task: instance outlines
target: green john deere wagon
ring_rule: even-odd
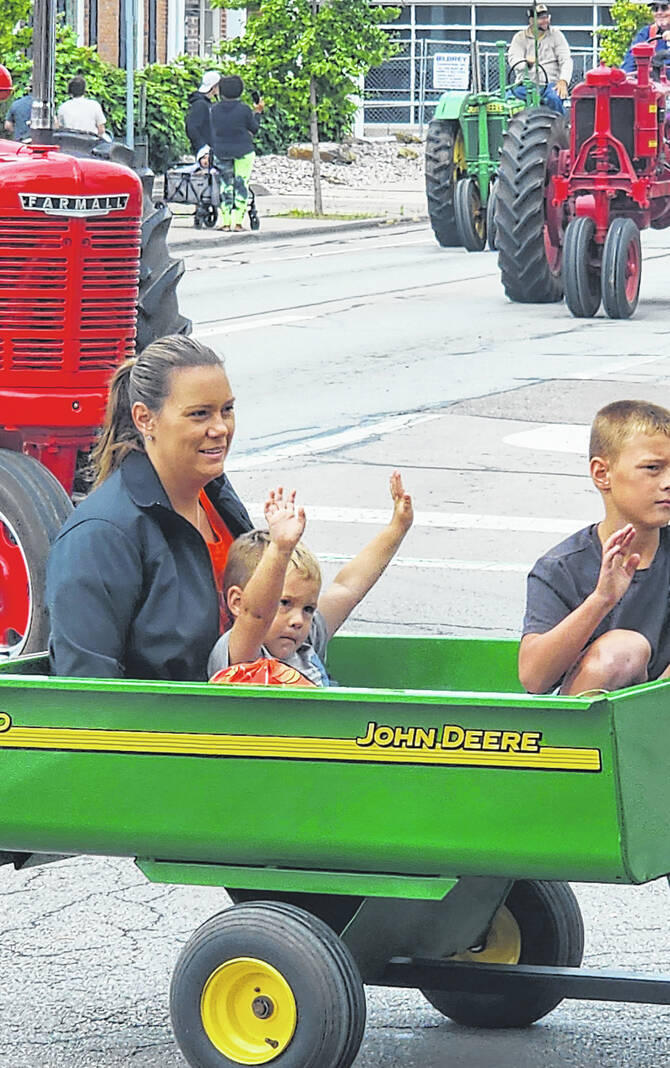
[[[568,880],[640,884],[670,871],[669,682],[580,698],[526,695],[518,690],[515,641],[342,636],[329,649],[329,667],[340,686],[321,690],[49,678],[47,658],[36,656],[4,663],[0,674],[0,859],[20,866],[37,853],[130,855],[150,880],[226,887],[236,904],[208,920],[186,943],[173,974],[170,999],[174,1033],[188,1063],[199,1068],[267,1064],[277,1068],[346,1068],[354,1062],[365,1025],[364,983],[419,987],[441,1012],[459,1022],[482,1027],[524,1026],[546,1014],[565,996],[670,1003],[670,979],[580,971],[584,927]]]

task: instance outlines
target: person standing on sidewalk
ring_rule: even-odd
[[[221,77],[219,88],[220,101],[212,106],[210,114],[212,147],[215,165],[221,175],[221,207],[222,219],[220,230],[243,230],[242,221],[246,213],[249,194],[249,182],[255,158],[253,135],[258,131],[264,104],[260,97],[252,109],[240,101],[244,86],[241,78],[236,75]]]
[[[33,100],[31,85],[27,85],[25,93],[13,101],[7,113],[4,125],[4,129],[11,139],[20,141],[30,136],[30,119]]]
[[[214,99],[218,96],[220,76],[219,72],[212,70],[204,72],[199,89],[191,93],[188,98],[188,108],[185,120],[185,129],[194,155],[197,159],[199,153],[203,146],[210,143],[210,109]]]

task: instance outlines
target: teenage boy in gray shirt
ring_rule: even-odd
[[[595,690],[607,691],[670,675],[670,411],[644,401],[618,401],[598,411],[591,430],[590,475],[604,502],[605,519],[572,535],[537,561],[528,577],[527,600],[519,658],[519,678],[526,691],[543,694],[557,688],[565,695]]]

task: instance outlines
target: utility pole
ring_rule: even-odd
[[[33,27],[33,66],[32,85],[33,101],[30,120],[32,141],[38,144],[50,143],[53,128],[55,81],[56,0],[34,0]]]
[[[129,149],[134,149],[134,75],[136,55],[136,0],[125,0],[124,8],[125,26],[125,37],[126,43],[125,50],[126,72],[126,144]]]

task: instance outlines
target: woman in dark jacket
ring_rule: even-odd
[[[215,165],[221,175],[221,208],[222,218],[221,229],[239,231],[243,230],[242,221],[246,212],[249,193],[249,182],[255,158],[253,136],[260,127],[260,115],[264,109],[263,101],[259,99],[253,110],[239,100],[243,90],[243,82],[237,75],[221,77],[219,85],[220,100],[212,108],[210,112],[212,150],[215,158]]]
[[[191,339],[175,335],[152,343],[141,355],[120,365],[112,380],[105,424],[93,457],[98,473],[96,487],[71,515],[52,547],[47,574],[47,601],[51,620],[50,651],[52,670],[55,675],[178,680],[205,680],[208,654],[220,634],[220,580],[228,547],[233,539],[253,525],[222,470],[234,433],[234,400],[222,362],[212,350]]]

